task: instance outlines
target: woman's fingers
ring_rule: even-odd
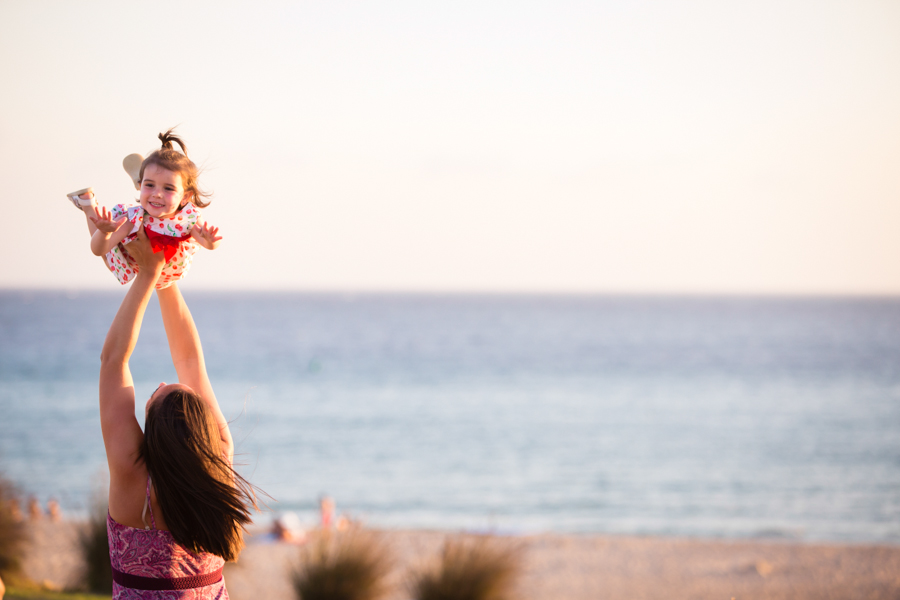
[[[161,270],[165,262],[165,257],[163,252],[153,252],[143,227],[138,230],[136,239],[128,244],[128,251],[134,258],[140,268],[144,268]]]

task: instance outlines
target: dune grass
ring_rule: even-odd
[[[108,506],[105,493],[95,492],[88,522],[79,535],[79,544],[85,564],[82,578],[84,589],[93,593],[104,594],[108,597],[112,592],[112,576],[107,533],[107,518]]]
[[[414,574],[409,580],[409,590],[413,600],[505,600],[513,598],[515,580],[521,568],[521,549],[512,543],[485,536],[451,538],[446,541],[439,559],[433,564]]]
[[[370,532],[356,529],[346,532],[326,534],[311,542],[301,553],[301,560],[292,573],[292,583],[298,600],[376,600],[386,593],[386,579],[392,568],[392,560],[386,547],[379,537]]]
[[[0,574],[8,575],[17,573],[21,565],[21,559],[27,539],[27,531],[20,515],[15,515],[12,509],[12,504],[20,505],[21,495],[16,487],[6,479],[0,476]]]

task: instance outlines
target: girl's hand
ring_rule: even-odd
[[[97,216],[89,216],[90,219],[94,224],[98,230],[108,234],[112,234],[119,230],[128,220],[124,215],[114,222],[112,219],[112,213],[105,207],[100,207]]]
[[[161,273],[165,263],[165,257],[164,252],[153,252],[143,227],[138,230],[137,238],[127,245],[128,252],[135,260],[141,272],[145,271],[150,272],[155,272],[157,276]]]
[[[192,228],[191,233],[192,237],[201,245],[209,250],[213,250],[217,248],[223,238],[218,233],[219,227],[210,226],[206,221],[201,224],[197,224]]]

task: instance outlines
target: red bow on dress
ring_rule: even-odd
[[[167,235],[145,228],[145,232],[149,240],[154,254],[162,250],[167,264],[177,252],[181,242],[187,240],[190,236],[190,232],[181,237],[174,237]]]

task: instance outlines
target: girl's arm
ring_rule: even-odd
[[[97,256],[102,256],[109,252],[127,236],[131,233],[131,227],[125,225],[129,223],[125,216],[113,222],[112,215],[105,207],[101,207],[97,216],[89,216],[90,220],[94,223],[96,230],[93,234],[91,240],[91,250]]]
[[[179,382],[192,388],[210,407],[218,423],[223,449],[230,465],[233,459],[234,446],[228,423],[218,403],[209,380],[199,336],[191,314],[177,286],[173,284],[169,287],[157,291],[162,317],[170,347],[170,351]]]
[[[220,244],[222,237],[218,235],[219,227],[210,226],[205,222],[196,224],[192,229],[190,233],[192,238],[205,248],[212,250],[216,249]]]
[[[110,470],[111,486],[116,487],[135,475],[135,466],[139,448],[143,439],[143,434],[135,417],[135,393],[129,366],[129,360],[138,338],[144,313],[165,262],[162,253],[154,254],[150,248],[145,236],[140,229],[133,254],[140,268],[111,325],[102,350],[99,388],[101,426]]]

